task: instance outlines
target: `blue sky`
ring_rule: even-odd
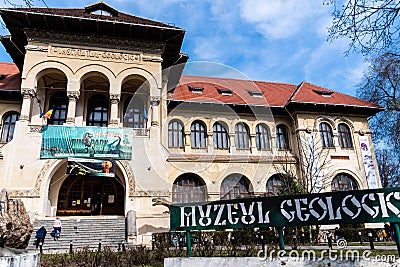
[[[367,66],[361,54],[351,54],[345,58],[344,54],[348,47],[348,40],[344,39],[327,42],[327,27],[331,25],[333,7],[324,5],[322,0],[301,1],[297,0],[212,0],[197,1],[179,0],[109,0],[105,2],[119,11],[167,23],[171,23],[186,30],[182,51],[190,56],[189,62],[208,61],[224,64],[238,70],[251,79],[296,84],[306,81],[324,87],[356,96],[356,88],[360,81]],[[87,1],[67,0],[44,0],[48,7],[63,7],[80,8],[95,3],[96,0]],[[0,61],[12,61],[1,48],[0,53]],[[34,0],[33,5],[39,7],[45,6],[43,1]],[[22,0],[10,0],[15,3],[22,4]],[[6,34],[7,30],[1,27],[1,34]],[[0,6],[10,6],[1,1]]]

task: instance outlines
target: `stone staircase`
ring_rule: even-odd
[[[69,252],[71,240],[73,245],[73,250],[87,246],[91,249],[98,249],[100,239],[102,248],[106,246],[116,250],[117,250],[122,241],[126,241],[126,236],[125,217],[121,216],[104,217],[102,216],[94,216],[92,217],[61,217],[62,225],[62,231],[60,239],[55,241],[50,235],[50,233],[53,229],[53,224],[54,218],[41,220],[36,220],[34,223],[34,231],[33,233],[27,249],[31,251],[36,251],[35,243],[36,237],[35,239],[36,232],[41,226],[45,226],[47,233],[43,246],[43,253],[50,254]]]

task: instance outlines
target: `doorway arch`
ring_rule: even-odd
[[[57,208],[57,215],[75,216],[76,215],[124,215],[124,210],[125,190],[122,181],[117,177],[99,177],[79,175],[69,175],[62,184],[58,195]]]

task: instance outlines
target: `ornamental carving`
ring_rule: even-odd
[[[46,52],[48,51],[48,47],[40,46],[30,45],[26,45],[25,48],[28,51],[35,51]]]
[[[75,118],[73,117],[67,117],[66,119],[66,123],[74,123],[75,122]]]
[[[154,106],[158,106],[160,103],[160,98],[158,97],[151,97],[150,102],[151,105]]]
[[[44,31],[42,30],[38,31],[32,30],[25,30],[25,32],[28,37],[28,42],[51,43],[64,44],[70,46],[99,47],[115,51],[115,49],[120,50],[133,51],[137,52],[139,47],[141,52],[146,52],[150,54],[161,54],[165,43],[148,42],[133,40],[129,40],[121,38],[113,38],[102,36],[96,36],[94,39],[93,36],[81,34],[80,35],[68,34]],[[157,57],[151,57],[151,61],[158,60]]]
[[[34,188],[32,191],[31,195],[35,197],[40,197],[40,190],[42,182],[42,181],[46,179],[48,175],[48,171],[57,163],[60,161],[57,159],[50,159],[46,161],[46,162],[42,167],[36,180]]]
[[[21,93],[24,99],[30,99],[34,97],[35,97],[36,93],[34,89],[27,88],[23,88],[22,90],[21,88]]]
[[[126,160],[122,160],[118,161],[120,162],[122,166],[125,171],[127,176],[129,189],[128,188],[128,193],[130,197],[134,196],[135,192],[135,179],[134,174],[130,166],[128,161]]]
[[[140,137],[148,137],[149,135],[149,129],[134,129],[134,135]]]
[[[29,132],[32,133],[42,133],[43,129],[43,126],[39,125],[29,125]]]
[[[25,115],[20,115],[19,120],[22,121],[28,121],[29,120],[29,116]]]
[[[161,62],[163,61],[162,57],[154,56],[143,56],[142,59],[143,61],[156,62]]]
[[[56,47],[49,46],[48,56],[62,57],[82,59],[91,60],[112,61],[116,62],[133,63],[138,63],[143,61],[141,53],[123,53],[111,51],[104,51],[99,49],[93,50],[95,49],[84,49],[67,47],[63,47],[55,46]]]
[[[118,126],[119,122],[118,119],[114,119],[110,120],[110,126],[115,125],[113,126]]]
[[[73,101],[75,102],[79,99],[80,93],[79,91],[67,91],[67,95],[69,99],[69,101]]]
[[[110,94],[111,105],[112,104],[118,104],[120,101],[120,94]]]

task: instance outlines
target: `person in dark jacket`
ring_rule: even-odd
[[[43,245],[45,237],[47,233],[47,231],[43,225],[41,228],[37,230],[36,235],[36,250],[41,242],[42,244]]]

